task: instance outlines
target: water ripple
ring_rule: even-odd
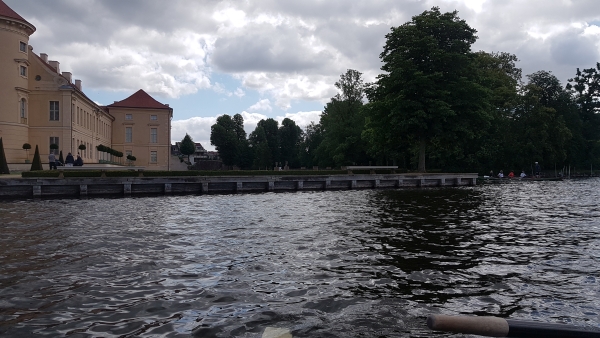
[[[266,326],[288,328],[295,337],[342,337],[365,336],[396,337],[428,337],[435,335],[424,326],[424,317],[431,313],[489,315],[598,327],[600,308],[597,260],[600,256],[600,208],[597,204],[600,193],[600,180],[576,180],[440,189],[376,190],[186,196],[110,199],[5,201],[0,203],[2,237],[0,243],[0,335],[12,336],[127,337],[260,337]]]

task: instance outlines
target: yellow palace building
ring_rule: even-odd
[[[97,163],[104,156],[95,148],[101,144],[126,154],[130,154],[136,157],[135,165],[157,170],[169,170],[172,108],[157,101],[142,89],[125,99],[106,106],[98,105],[83,93],[81,80],[74,79],[70,72],[61,72],[59,61],[48,60],[48,54],[35,54],[29,43],[29,38],[37,29],[0,0],[0,134],[10,169],[28,168],[24,165],[37,144],[45,169],[51,144],[56,144],[65,156],[70,152],[74,154],[80,153],[84,163]],[[29,154],[22,148],[26,142],[33,148]],[[80,145],[85,145],[85,150],[80,150]]]

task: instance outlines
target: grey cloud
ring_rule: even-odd
[[[372,25],[365,27],[351,22],[335,21],[317,29],[316,34],[326,43],[333,48],[339,51],[347,58],[352,61],[352,65],[344,65],[344,66],[364,72],[378,65],[379,61],[379,55],[382,51],[385,43],[385,36],[390,30],[390,26],[383,24]],[[336,69],[338,73],[346,69]]]
[[[371,19],[378,20],[387,17],[392,13],[398,13],[402,16],[403,22],[410,20],[410,16],[418,14],[432,7],[424,2],[415,0],[407,1],[388,0],[366,1],[328,0],[330,1],[314,0],[292,1],[268,0],[266,1],[261,1],[259,6],[252,2],[245,2],[245,9],[251,13],[260,13],[267,12],[273,14],[280,14],[293,17],[300,17],[308,22],[320,24],[326,24],[326,20],[346,19],[350,21],[354,19],[367,20]]]
[[[272,93],[272,104],[298,99],[324,101],[336,92],[333,84],[347,68],[361,70],[370,81],[380,72],[379,55],[390,27],[400,25],[433,6],[439,5],[442,11],[459,10],[459,16],[478,31],[479,39],[473,50],[510,52],[518,56],[524,75],[540,70],[551,71],[564,82],[573,75],[576,67],[589,67],[598,62],[600,38],[591,36],[584,37],[576,29],[558,34],[551,29],[558,24],[600,22],[600,14],[597,10],[597,0],[560,1],[528,0],[484,1],[481,13],[469,9],[462,1],[416,0],[376,0],[372,1],[322,0],[287,1],[275,0],[247,1],[195,0],[85,0],[4,0],[9,6],[39,27],[31,40],[36,53],[45,52],[71,69],[76,77],[82,76],[88,88],[106,88],[139,86],[140,80],[132,77],[136,74],[126,70],[144,68],[150,75],[144,78],[152,88],[174,87],[165,89],[185,93],[195,90],[190,85],[200,89],[210,85],[208,77],[213,66],[224,72],[234,72],[247,87]],[[279,25],[250,23],[242,28],[231,27],[212,18],[215,11],[233,7],[244,12],[250,21],[262,15],[284,18]],[[195,51],[188,48],[175,32],[194,32],[194,40],[206,35],[208,40],[196,44]],[[533,38],[526,32],[533,27],[542,32],[553,32],[546,40]],[[316,51],[303,43],[312,38],[322,49]],[[203,45],[206,56],[197,56],[198,45]],[[116,46],[123,54],[111,55],[109,49]],[[152,63],[156,57],[163,57],[153,70]],[[139,58],[128,56],[122,49],[128,49]],[[179,79],[187,73],[192,75],[181,83]],[[192,65],[181,65],[190,59],[195,60]]]
[[[275,27],[264,24],[253,24],[246,27],[243,34],[219,38],[216,42],[212,59],[215,65],[221,70],[231,72],[263,71],[270,72],[296,72],[311,69],[318,69],[332,61],[332,54],[327,51],[314,52],[303,43],[300,37],[303,33],[293,28],[283,26]]]
[[[73,1],[6,0],[5,2],[18,13],[25,17],[28,21],[36,20],[51,28],[53,35],[62,37],[62,41],[76,42],[80,41],[105,43],[116,32],[120,30],[125,26],[137,26],[143,29],[170,32],[180,29],[189,29],[198,32],[214,33],[216,29],[214,22],[211,18],[214,6],[221,2],[216,0],[191,1],[179,0],[172,0],[168,2],[160,0],[107,0]]]
[[[550,50],[552,60],[561,65],[571,66],[576,67],[587,68],[595,63],[599,58],[598,48],[592,39],[579,35],[577,31],[571,31],[552,38],[550,42],[551,45]]]

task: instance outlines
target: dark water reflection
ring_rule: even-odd
[[[424,319],[429,313],[491,315],[548,322],[565,322],[588,327],[600,327],[599,247],[600,243],[600,180],[589,180],[480,186],[472,188],[407,190],[381,190],[106,199],[0,202],[0,336],[136,337],[140,336],[261,337],[265,327],[288,328],[295,337],[407,337],[454,336],[428,331]]]

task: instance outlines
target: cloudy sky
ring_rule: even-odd
[[[218,115],[242,113],[246,131],[251,132],[260,119],[270,117],[280,120],[288,116],[302,126],[316,120],[325,103],[336,93],[335,82],[347,69],[355,69],[363,73],[367,82],[372,81],[380,71],[379,55],[390,27],[400,25],[433,6],[439,6],[443,12],[457,10],[461,18],[478,31],[478,40],[473,49],[489,52],[509,52],[517,56],[524,75],[540,70],[551,71],[565,84],[578,68],[590,68],[600,61],[600,7],[597,0],[378,0],[364,1],[336,0],[238,0],[232,1],[198,0],[3,0],[13,9],[38,28],[29,41],[36,53],[47,53],[50,60],[59,60],[61,71],[71,71],[75,79],[82,79],[85,93],[102,105],[126,98],[140,88],[174,108],[173,141],[181,140],[186,132],[209,149],[215,149],[210,144],[210,128]]]

